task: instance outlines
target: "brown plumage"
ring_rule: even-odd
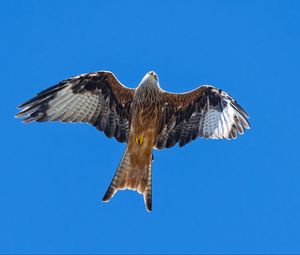
[[[178,143],[180,147],[199,137],[218,139],[229,139],[236,138],[238,133],[243,134],[245,129],[249,128],[248,116],[242,108],[233,98],[223,91],[211,86],[202,86],[190,92],[179,94],[169,93],[160,89],[158,78],[154,72],[147,73],[136,89],[130,89],[121,84],[111,72],[102,71],[78,76],[62,81],[56,85],[39,93],[35,97],[20,105],[21,111],[15,116],[23,118],[25,123],[36,121],[86,122],[92,124],[99,130],[104,132],[107,137],[114,137],[119,141],[127,144],[124,154],[113,179],[102,201],[109,201],[118,190],[131,189],[143,194],[147,210],[152,211],[152,148],[158,149],[169,148]]]

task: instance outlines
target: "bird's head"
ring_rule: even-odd
[[[143,78],[140,84],[141,85],[157,85],[155,86],[160,87],[159,84],[159,79],[157,75],[154,71],[149,71]]]

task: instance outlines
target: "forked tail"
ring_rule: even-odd
[[[119,190],[129,189],[134,190],[141,194],[143,194],[146,207],[147,211],[152,211],[152,155],[150,155],[147,164],[143,164],[142,167],[137,164],[133,166],[130,160],[130,154],[127,147],[126,148],[124,154],[112,181],[109,187],[102,200],[107,203],[115,194]]]

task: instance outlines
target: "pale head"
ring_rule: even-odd
[[[140,85],[153,85],[159,87],[160,87],[159,84],[159,79],[157,75],[154,71],[149,71],[143,78],[140,83]]]

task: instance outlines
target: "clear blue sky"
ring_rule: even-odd
[[[299,105],[300,1],[88,1],[1,1],[0,30],[1,99],[0,104],[1,127],[0,218],[0,252],[5,253],[135,253],[142,252],[197,253],[300,253],[300,210]],[[98,70],[112,70],[126,86],[135,87],[148,70],[157,71],[163,89],[175,92],[183,92],[204,84],[211,84],[230,93],[249,112],[252,129],[235,141],[198,140],[182,148],[176,146],[169,150],[155,151],[153,178],[153,213],[147,213],[141,196],[134,192],[119,192],[109,204],[100,202],[112,178],[126,145],[107,138],[91,126],[79,124],[43,123],[23,124],[15,118],[16,106],[36,93],[68,77]]]

